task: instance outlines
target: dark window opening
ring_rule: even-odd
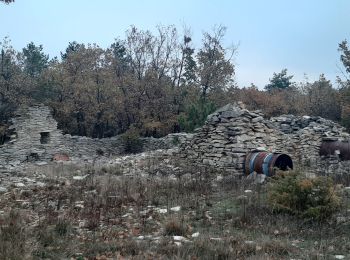
[[[27,161],[30,162],[34,162],[39,160],[39,156],[38,153],[30,153],[27,157]]]
[[[50,140],[50,133],[48,132],[41,132],[40,135],[40,143],[43,144],[48,144]]]

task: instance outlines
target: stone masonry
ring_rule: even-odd
[[[349,134],[345,132],[345,129],[336,123],[319,117],[313,117],[305,116],[301,117],[290,115],[286,115],[269,119],[265,119],[261,111],[256,111],[252,112],[247,110],[241,102],[236,104],[229,104],[209,115],[205,124],[202,128],[196,129],[193,138],[185,143],[181,146],[183,156],[198,164],[208,165],[242,174],[245,155],[249,152],[257,149],[283,153],[290,155],[295,165],[312,167],[316,168],[320,167],[320,163],[319,148],[324,138],[345,139],[349,138]]]
[[[11,140],[0,147],[0,167],[13,167],[24,162],[43,161],[48,161],[52,160],[55,154],[65,154],[71,159],[79,161],[91,161],[99,157],[104,156],[119,155],[123,153],[124,149],[121,136],[109,138],[96,139],[79,136],[64,135],[61,130],[57,129],[57,123],[52,116],[50,108],[39,104],[31,107],[22,108],[16,111],[16,115],[12,120],[11,128],[13,132]],[[170,148],[188,136],[185,134],[174,134],[161,138],[142,138],[144,151]]]
[[[194,134],[171,134],[163,138],[143,138],[143,151],[162,149],[167,149],[180,145],[177,155],[197,165],[207,165],[239,174],[243,174],[243,166],[246,154],[251,151],[256,149],[289,154],[295,166],[306,166],[313,169],[317,172],[331,172],[333,168],[340,172],[349,172],[349,162],[341,162],[334,155],[324,159],[319,156],[319,150],[323,140],[349,140],[349,134],[337,123],[318,117],[287,115],[266,119],[261,111],[248,111],[241,102],[233,104],[229,104],[209,115],[204,126],[195,130]],[[108,157],[122,154],[124,150],[121,136],[99,139],[63,134],[57,127],[57,123],[53,118],[48,107],[41,105],[36,105],[31,107],[18,110],[12,121],[12,127],[13,133],[10,141],[0,147],[0,167],[15,167],[25,162],[42,161],[48,161],[58,154],[66,154],[70,159],[80,162],[91,162],[101,157]]]
[[[10,128],[14,131],[11,137],[10,142],[3,145],[0,149],[0,165],[5,165],[11,163],[17,164],[26,161],[36,160],[40,158],[44,160],[50,156],[50,153],[46,153],[46,151],[59,152],[64,146],[64,140],[61,131],[57,129],[57,122],[52,118],[50,108],[43,106],[33,106],[26,108],[22,108],[16,112],[15,116],[12,120],[12,124]]]

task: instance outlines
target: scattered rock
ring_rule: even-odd
[[[87,179],[85,178],[89,176],[90,175],[86,175],[82,176],[73,176],[73,180],[82,180]]]
[[[47,165],[48,163],[44,161],[42,161],[34,163],[39,166]]]
[[[82,209],[84,208],[84,201],[76,201],[75,204],[75,208]]]
[[[196,232],[191,235],[192,238],[196,238],[200,236],[198,235],[201,233],[198,232]]]
[[[7,188],[0,186],[0,193],[6,193],[8,191]]]
[[[157,208],[156,210],[158,213],[163,214],[167,213],[167,209],[163,209]]]
[[[186,238],[182,236],[173,236],[173,239],[176,241],[188,242],[190,241]]]
[[[179,206],[174,207],[170,208],[171,211],[176,212],[180,211],[181,209],[181,207]]]

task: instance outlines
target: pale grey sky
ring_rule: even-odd
[[[338,43],[345,39],[350,40],[350,1],[346,0],[267,0],[263,1],[255,0],[171,0],[130,0],[126,1],[112,0],[89,1],[83,0],[18,0],[10,5],[0,4],[0,39],[9,36],[15,49],[20,50],[32,41],[36,44],[43,44],[45,52],[51,57],[56,56],[65,49],[69,42],[74,41],[85,43],[96,43],[102,47],[108,47],[117,37],[124,38],[125,32],[132,24],[139,28],[154,30],[157,24],[170,25],[174,23],[180,30],[184,24],[191,26],[196,46],[200,46],[202,31],[208,31],[215,25],[222,24],[228,28],[225,40],[225,45],[239,44],[238,51],[235,57],[236,69],[236,80],[240,86],[248,86],[252,82],[262,88],[269,80],[274,72],[280,72],[283,68],[287,68],[290,74],[294,75],[294,80],[302,81],[305,72],[311,80],[317,79],[319,74],[323,73],[334,82],[336,75],[340,74],[337,66],[341,65],[339,60]]]

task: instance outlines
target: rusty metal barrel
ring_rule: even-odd
[[[347,141],[331,140],[324,139],[320,147],[319,154],[322,156],[331,156],[335,155],[339,156],[340,160],[345,161],[350,160],[350,142],[348,139]]]
[[[244,167],[244,171],[246,175],[248,175],[253,172],[255,172],[259,174],[263,174],[267,176],[273,176],[276,168],[281,169],[279,170],[285,171],[289,169],[293,169],[293,163],[291,157],[288,155],[280,153],[272,153],[264,151],[253,151],[248,153],[247,154],[245,160]]]

